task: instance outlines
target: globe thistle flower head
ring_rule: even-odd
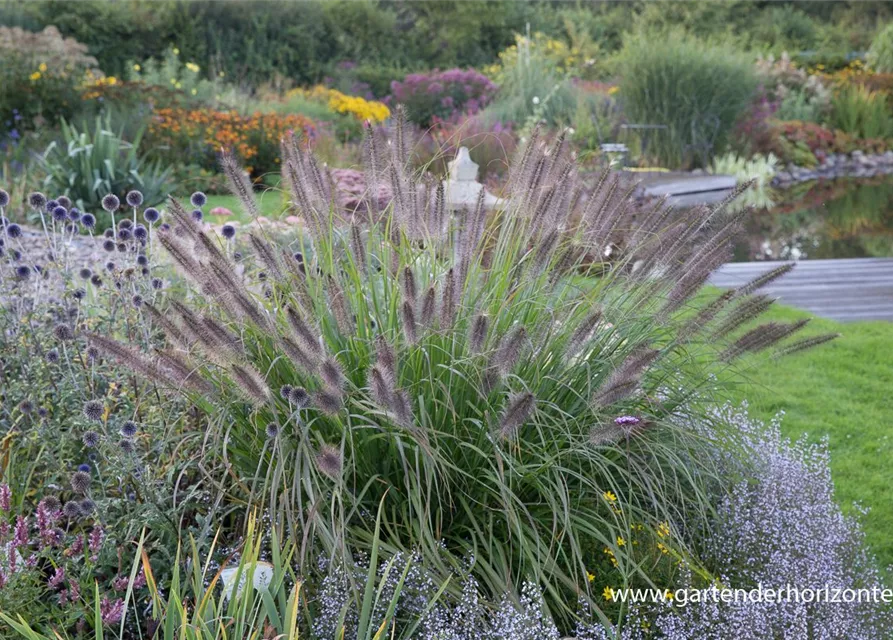
[[[120,201],[118,197],[113,194],[108,194],[102,198],[101,204],[103,209],[109,213],[113,213],[117,211],[120,207]]]
[[[144,199],[143,195],[140,191],[136,190],[132,190],[127,193],[125,197],[127,204],[132,207],[138,207],[142,204]]]
[[[108,239],[103,242],[103,248],[105,251],[110,253],[115,251],[116,244],[112,239]]]
[[[163,281],[159,278],[153,278],[151,282],[152,289],[159,290],[163,288]]]
[[[28,197],[28,201],[30,206],[35,209],[41,209],[45,207],[47,202],[47,199],[45,195],[39,192],[32,192]]]
[[[9,223],[6,228],[7,235],[11,238],[15,239],[21,237],[22,233],[21,227],[15,223]]]
[[[103,233],[103,237],[109,239],[113,239],[115,235],[115,231],[111,228],[107,228]]]
[[[59,362],[60,357],[57,349],[51,349],[45,354],[45,359],[48,363],[53,364]]]
[[[148,237],[148,232],[147,228],[141,225],[138,225],[134,228],[133,233],[134,237],[138,240],[146,240]]]
[[[83,516],[90,516],[95,510],[96,507],[95,502],[88,498],[84,498],[86,499],[81,500],[79,504],[80,509]]]
[[[80,223],[89,229],[94,228],[96,223],[96,219],[94,215],[89,213],[86,213],[81,216]]]
[[[83,415],[90,420],[98,422],[102,420],[105,412],[105,408],[102,402],[97,400],[90,400],[85,403],[83,407]]]
[[[121,228],[118,232],[118,238],[120,242],[125,242],[131,239],[133,234],[129,228]]]
[[[197,208],[203,207],[207,203],[207,198],[205,194],[201,192],[196,192],[191,195],[190,201],[192,205]]]
[[[200,209],[196,209],[191,212],[192,219],[193,218],[196,222],[201,222],[203,219],[203,213]]]
[[[67,196],[61,195],[63,196],[58,196],[54,199],[58,205],[68,209],[72,208],[72,201]]]
[[[87,267],[84,267],[79,270],[79,275],[82,279],[87,280],[93,275],[91,269]]]
[[[41,500],[39,504],[43,506],[48,512],[52,513],[56,512],[60,510],[62,506],[60,500],[55,496],[49,495],[51,496],[46,496]]]
[[[94,448],[98,446],[101,440],[100,435],[96,432],[91,430],[86,432],[82,435],[82,442],[86,447],[90,448]]]
[[[78,493],[84,494],[88,492],[92,481],[89,473],[81,471],[77,471],[70,477],[70,484],[73,490]]]
[[[132,305],[136,308],[137,308],[141,307],[144,301],[142,297],[138,294],[136,294],[132,297],[131,301]]]
[[[98,274],[94,274],[91,278],[91,284],[95,286],[96,287],[101,287],[103,283],[102,279]]]
[[[304,408],[310,403],[310,396],[304,388],[298,387],[293,387],[289,393],[289,401],[299,409]]]
[[[271,422],[266,425],[265,431],[267,438],[271,439],[275,439],[279,434],[279,427],[276,423]]]
[[[118,222],[118,230],[125,229],[132,229],[134,225],[133,221],[129,218],[125,218]]]
[[[159,220],[160,216],[160,212],[156,208],[150,207],[144,210],[143,216],[144,220],[149,224],[153,224]]]
[[[19,250],[15,249],[14,249],[10,251],[10,256],[13,261],[16,262],[20,261],[22,258],[22,254]]]
[[[81,515],[81,510],[78,502],[72,501],[68,501],[63,507],[62,512],[65,517],[69,519],[78,519]]]
[[[51,210],[51,215],[55,221],[60,222],[67,220],[68,216],[68,210],[61,206],[57,206]]]
[[[98,360],[100,355],[98,349],[95,347],[91,346],[86,349],[86,354],[89,360],[94,361]]]
[[[39,417],[44,418],[46,418],[49,414],[49,410],[44,407],[40,407],[37,412]]]
[[[74,333],[70,326],[61,323],[54,326],[53,333],[56,338],[61,341],[66,341],[70,340],[74,338]]]
[[[31,274],[31,268],[26,265],[19,265],[16,269],[16,277],[21,280],[24,280],[29,278]]]
[[[290,397],[290,394],[292,390],[292,386],[287,384],[281,386],[280,391],[280,397],[284,400],[288,401]]]
[[[19,405],[20,412],[26,415],[30,415],[34,409],[33,403],[29,400],[23,400]]]
[[[112,261],[108,261],[105,265],[105,269],[109,272],[113,272],[116,268],[116,264]]]
[[[234,238],[236,234],[236,230],[234,226],[230,224],[226,224],[221,228],[221,232],[222,236],[228,240]]]
[[[141,254],[137,256],[136,261],[137,265],[142,266],[148,266],[149,262],[148,258],[145,254]]]
[[[10,196],[8,192],[4,189],[0,189],[0,207],[7,207],[10,201]]]
[[[162,232],[166,232],[170,230],[171,229],[170,224],[166,223],[162,223],[159,228]]]
[[[79,209],[75,207],[71,207],[68,212],[68,219],[74,222],[80,222],[81,218],[81,213]]]
[[[90,465],[86,463],[81,463],[83,464],[78,465],[77,470],[80,471],[87,473],[90,473],[91,469]]]
[[[137,434],[138,430],[138,426],[133,420],[128,420],[123,423],[120,429],[120,434],[126,438],[132,438]]]
[[[85,298],[86,296],[86,290],[82,288],[78,288],[73,292],[72,293],[73,298],[76,300],[81,300]]]
[[[132,454],[135,450],[135,446],[132,440],[128,439],[122,439],[118,441],[118,446],[121,451],[126,454]]]

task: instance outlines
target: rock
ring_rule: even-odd
[[[233,215],[233,212],[225,207],[219,206],[211,209],[208,215],[215,216],[220,216],[225,217]]]
[[[264,216],[258,216],[256,220],[257,222],[262,224],[269,223],[270,219],[268,217]]]

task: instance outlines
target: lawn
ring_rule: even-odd
[[[206,216],[209,221],[217,224],[232,221],[237,221],[243,224],[251,222],[250,216],[244,213],[238,199],[231,195],[207,195],[207,205],[203,208],[206,213],[217,207],[223,207],[232,211],[233,216]],[[282,191],[272,189],[256,194],[260,210],[260,215],[277,221],[283,214],[285,207]]]
[[[733,391],[739,400],[747,399],[753,416],[768,420],[781,410],[786,412],[782,425],[784,433],[795,440],[805,433],[811,442],[827,437],[830,445],[832,471],[839,502],[847,513],[854,513],[853,502],[870,509],[863,519],[867,539],[884,568],[893,565],[893,469],[890,462],[893,451],[893,362],[890,355],[893,342],[893,322],[868,322],[844,324],[815,317],[810,324],[809,333],[839,332],[843,336],[829,344],[765,364],[761,369],[749,373],[749,381]],[[769,313],[767,319],[789,321],[809,317],[809,313],[785,307],[779,307]]]

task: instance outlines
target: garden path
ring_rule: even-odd
[[[792,271],[760,290],[779,299],[785,304],[807,310],[819,316],[843,322],[874,320],[893,321],[893,258],[858,258],[854,259],[821,259],[800,261]],[[738,286],[782,263],[778,262],[759,261],[755,262],[729,263],[722,266],[711,276],[710,283],[719,287],[726,288]]]

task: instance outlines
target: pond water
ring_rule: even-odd
[[[772,195],[774,206],[754,211],[746,221],[744,232],[735,247],[734,261],[876,257],[893,257],[893,175],[864,179],[843,179],[804,183],[782,190],[776,190]]]

